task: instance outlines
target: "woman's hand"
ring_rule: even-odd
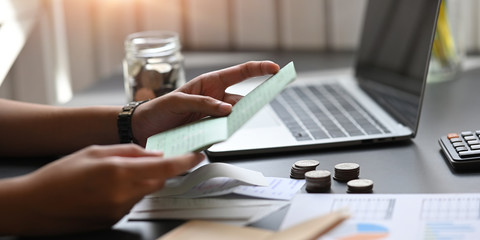
[[[231,112],[232,106],[241,99],[241,96],[224,92],[230,86],[252,77],[274,74],[279,71],[279,66],[271,61],[251,61],[225,69],[204,74],[197,77],[187,83],[175,91],[141,105],[137,109],[132,119],[132,130],[134,137],[141,146],[145,146],[146,140],[149,136],[202,118],[206,116],[226,116]]]
[[[147,152],[140,147],[133,144],[125,145],[101,146],[89,147],[51,163],[32,173],[21,177],[7,180],[0,185],[0,195],[4,196],[0,203],[4,221],[0,219],[0,234],[23,234],[34,235],[55,234],[89,230],[109,227],[119,220],[145,195],[160,189],[168,178],[178,175],[190,169],[204,159],[203,154],[193,153],[173,158],[162,158],[162,154]]]

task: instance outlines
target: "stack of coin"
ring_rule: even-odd
[[[304,179],[305,177],[305,173],[309,171],[315,170],[316,168],[319,164],[319,162],[315,160],[302,160],[295,162],[292,166],[290,176],[290,177],[296,179]]]
[[[354,179],[356,180],[351,180],[347,182],[347,184],[348,188],[347,193],[372,193],[373,189],[373,181],[368,179]]]
[[[341,163],[336,165],[335,166],[334,175],[334,179],[341,182],[347,182],[354,179],[358,179],[359,175],[360,166],[356,163]]]
[[[325,170],[314,170],[305,173],[306,185],[306,191],[310,193],[316,193],[327,192],[330,190],[331,186],[331,174],[329,171]]]

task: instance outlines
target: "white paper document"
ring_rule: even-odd
[[[288,205],[290,201],[304,184],[306,180],[298,180],[285,178],[265,177],[258,172],[223,163],[212,163],[200,167],[194,171],[185,176],[170,180],[162,190],[147,196],[135,205],[128,216],[129,220],[181,219],[204,219],[237,225],[245,225],[256,221]]]
[[[250,186],[242,185],[235,188],[232,192],[233,193],[245,196],[260,198],[272,199],[283,200],[291,200],[305,183],[305,180],[301,180],[286,178],[266,177],[269,183],[269,185],[265,187],[263,186]]]
[[[266,177],[265,178],[268,184],[267,186],[258,186],[245,184],[244,182],[234,179],[226,177],[217,177],[205,181],[195,186],[181,194],[167,194],[161,191],[148,196],[147,198],[158,197],[192,198],[211,197],[234,194],[259,198],[282,200],[291,200],[304,184],[306,180],[299,180],[286,178]],[[166,193],[170,193],[173,191],[169,191]]]
[[[216,221],[236,225],[246,225],[256,221],[288,205],[288,201],[252,199],[233,199],[211,198],[183,199],[184,198],[151,198],[144,199],[134,207],[128,216],[128,220],[144,220],[167,219],[199,219]]]
[[[317,216],[331,212],[338,209],[347,208],[353,216],[325,235],[321,239],[405,239],[479,239],[480,233],[480,194],[298,194],[292,201],[288,212],[280,229],[285,229],[291,226]]]
[[[288,200],[292,198],[304,184],[306,180],[300,180],[285,178],[265,177],[259,172],[246,169],[223,163],[210,163],[199,168],[186,176],[170,180],[163,189],[145,197],[148,198],[169,197],[184,198],[194,198],[218,196],[231,194],[235,194],[260,198],[284,200]]]
[[[181,219],[206,219],[236,225],[246,225],[256,221],[286,206],[304,184],[306,180],[299,180],[283,178],[266,177],[270,185],[265,187],[259,186],[249,186],[239,181],[228,178],[222,177],[220,178],[212,178],[200,184],[183,194],[169,197],[164,196],[162,197],[151,195],[143,199],[135,205],[128,217],[131,220]]]
[[[132,211],[137,212],[146,211],[167,210],[190,209],[206,209],[217,208],[240,207],[261,206],[265,206],[275,204],[279,202],[274,200],[252,199],[243,199],[221,198],[200,198],[196,199],[180,198],[145,198],[135,205]]]
[[[210,179],[221,178],[233,179],[238,181],[239,183],[263,186],[268,186],[268,182],[262,173],[246,169],[223,163],[211,163],[200,167],[194,171],[185,176],[169,180],[165,185],[163,189],[148,196],[149,197],[157,197],[178,195],[183,194],[199,184],[200,184]]]

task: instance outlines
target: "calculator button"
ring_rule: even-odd
[[[465,131],[461,132],[461,135],[464,136],[472,136],[473,134],[473,132],[471,131]]]
[[[457,142],[461,142],[463,141],[459,138],[451,138],[450,140],[452,143]]]
[[[463,151],[458,153],[459,156],[462,157],[468,157],[473,156],[480,155],[480,150],[473,150],[471,151]]]
[[[473,140],[466,142],[470,145],[476,145],[480,144],[480,141],[478,140]]]
[[[478,139],[474,136],[467,136],[463,138],[467,141],[475,140]]]
[[[480,135],[480,130],[475,131],[476,134],[479,135]]]
[[[480,145],[473,145],[471,146],[470,146],[472,150],[480,150]]]
[[[467,151],[469,150],[465,147],[457,147],[455,148],[457,152],[460,152]]]
[[[450,139],[455,138],[459,138],[459,135],[456,133],[449,133],[448,135],[447,133],[447,138]],[[480,130],[479,131],[480,133]]]
[[[453,145],[453,147],[463,147],[466,145],[462,142],[455,142],[451,145]]]

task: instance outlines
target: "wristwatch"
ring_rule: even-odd
[[[150,100],[144,100],[146,101],[141,101],[131,102],[126,105],[122,108],[122,111],[118,114],[117,119],[117,124],[120,141],[120,143],[130,143],[134,140],[131,125],[131,119],[134,112],[137,107],[142,104]]]

